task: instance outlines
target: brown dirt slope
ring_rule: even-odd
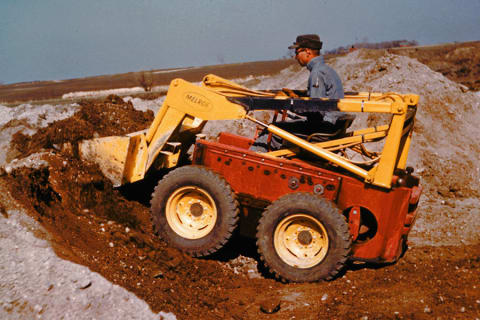
[[[365,316],[371,319],[435,319],[439,317],[473,319],[480,315],[480,276],[478,272],[480,251],[480,245],[460,247],[428,247],[411,249],[397,264],[384,267],[351,265],[341,277],[332,282],[308,284],[283,284],[270,279],[248,279],[248,272],[235,273],[218,260],[193,259],[167,247],[152,235],[148,208],[136,201],[129,200],[119,191],[115,190],[101,177],[96,169],[61,154],[51,154],[41,157],[50,164],[42,169],[18,168],[8,176],[0,178],[11,186],[18,201],[52,234],[56,252],[59,256],[84,265],[137,295],[148,303],[154,312],[165,311],[173,312],[179,319],[293,319],[358,319]],[[244,240],[232,252],[241,253],[240,247],[254,245]]]

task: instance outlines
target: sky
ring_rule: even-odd
[[[416,40],[422,45],[480,40],[480,0],[287,0],[63,0],[0,0],[0,84],[42,80],[58,80],[135,71],[279,59],[289,54],[287,49],[299,34],[316,33],[320,35],[325,50],[362,41],[377,42],[393,40]]]

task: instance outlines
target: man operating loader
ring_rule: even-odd
[[[302,67],[306,67],[310,72],[308,81],[307,96],[311,98],[319,98],[340,99],[344,97],[343,85],[340,78],[333,68],[325,64],[323,56],[320,53],[322,46],[319,36],[315,34],[308,34],[304,35],[299,35],[294,43],[287,48],[295,50],[295,58]],[[339,111],[320,111],[300,114],[301,117],[275,123],[276,126],[305,138],[316,132],[316,137],[323,137],[327,140],[329,136],[335,136],[346,129],[354,117]],[[264,152],[270,150],[277,150],[281,148],[283,144],[282,139],[278,137],[269,135],[264,129],[254,143],[251,149],[258,152]]]

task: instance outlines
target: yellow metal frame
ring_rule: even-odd
[[[413,123],[404,128],[408,105],[398,101],[402,96],[388,96],[396,98],[393,103],[383,103],[376,102],[371,105],[363,100],[357,101],[340,101],[339,106],[340,111],[355,112],[360,112],[359,108],[365,112],[376,112],[389,113],[393,114],[390,125],[385,125],[373,128],[369,128],[352,132],[352,136],[320,143],[314,144],[297,137],[273,125],[267,126],[268,131],[286,140],[295,145],[339,166],[363,178],[365,182],[386,188],[390,188],[393,175],[395,169],[405,169],[413,128]],[[379,156],[378,164],[368,171],[359,166],[354,164],[349,160],[328,150],[344,146],[354,145],[377,140],[385,137],[385,141],[383,149]],[[286,149],[267,153],[268,155],[277,157],[282,156],[290,156],[299,150]]]
[[[245,119],[256,120],[248,116],[244,107],[229,100],[228,98],[245,96],[268,97],[281,100],[290,99],[287,93],[267,91],[252,90],[214,75],[207,75],[199,86],[178,78],[171,82],[166,98],[149,128],[144,131],[131,134],[125,137],[109,137],[85,141],[79,146],[83,157],[97,162],[116,186],[141,180],[152,166],[159,168],[170,168],[176,166],[181,156],[185,154],[208,120],[222,120]],[[405,127],[408,109],[416,107],[419,97],[413,94],[381,93],[372,93],[363,92],[353,95],[349,95],[338,101],[338,109],[344,112],[363,112],[392,114],[391,124],[354,131],[351,136],[335,140],[314,144],[299,138],[273,125],[267,125],[269,131],[294,144],[361,177],[368,183],[387,188],[391,187],[393,173],[396,168],[405,169],[414,124]],[[385,143],[377,164],[368,171],[333,152],[332,150],[379,139],[385,139]],[[292,156],[299,152],[297,148],[269,152],[265,155],[276,157]]]
[[[187,151],[193,141],[192,137],[201,132],[207,120],[222,120],[243,119],[247,113],[243,107],[227,100],[226,96],[204,86],[198,86],[181,79],[175,79],[171,83],[165,100],[154,120],[147,131],[137,137],[141,142],[132,147],[129,159],[126,162],[127,173],[123,178],[124,182],[133,182],[143,179],[145,174],[154,163],[157,168],[170,168],[176,166],[181,153]],[[171,143],[178,143],[182,146],[171,151]],[[146,146],[146,150],[142,150],[141,146]]]
[[[413,128],[413,122],[408,127],[404,127],[407,119],[407,111],[410,106],[416,108],[420,96],[413,94],[400,94],[392,92],[386,93],[377,93],[361,92],[354,95],[348,95],[338,101],[339,110],[345,112],[360,112],[393,114],[390,125],[386,125],[354,131],[350,137],[343,138],[315,144],[311,143],[289,133],[273,125],[267,126],[268,131],[292,143],[297,146],[339,166],[361,177],[368,183],[390,189],[393,175],[395,169],[405,169]],[[353,145],[377,140],[386,139],[378,164],[368,171],[346,159],[328,150],[347,145]],[[288,95],[262,91],[254,91],[213,75],[209,75],[204,78],[203,84],[225,96],[269,96],[278,99],[289,99]],[[270,156],[278,157],[295,155],[299,149],[292,149],[282,150],[266,153]],[[244,116],[251,120],[255,120],[248,116]]]

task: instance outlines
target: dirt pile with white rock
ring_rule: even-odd
[[[480,236],[478,232],[480,225],[480,156],[480,144],[477,139],[480,135],[480,97],[474,92],[468,91],[466,87],[450,80],[414,59],[381,51],[359,50],[345,57],[339,58],[332,64],[342,77],[346,91],[356,91],[414,93],[420,95],[414,131],[408,164],[416,169],[416,173],[421,177],[424,193],[420,203],[421,213],[410,239],[420,245],[437,245],[467,243],[478,243]],[[377,118],[373,116],[359,121],[371,125]]]
[[[118,319],[119,317],[131,319],[159,319],[159,315],[152,313],[147,303],[139,299],[132,293],[119,286],[112,283],[99,274],[90,270],[85,266],[59,258],[52,248],[51,244],[53,240],[49,234],[39,223],[23,212],[22,208],[6,210],[0,224],[0,258],[3,262],[1,271],[0,290],[0,318],[5,319],[33,319],[37,318],[50,319]],[[12,197],[10,193],[3,193],[1,197]],[[5,192],[6,188],[2,185],[0,189]],[[117,307],[112,311],[112,305]]]

